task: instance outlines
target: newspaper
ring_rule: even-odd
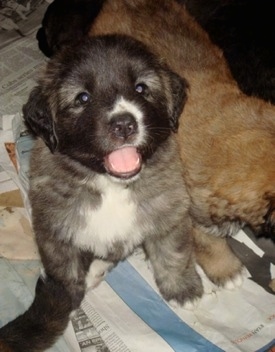
[[[17,177],[16,169],[10,158],[8,150],[8,146],[13,142],[13,134],[11,130],[7,125],[8,125],[5,121],[7,116],[2,116],[0,119],[1,125],[5,125],[5,130],[0,130],[0,194],[6,192],[12,191],[18,188],[17,184],[19,183],[19,179]],[[11,121],[12,117],[10,115],[7,120]],[[17,180],[17,182],[14,181]]]
[[[37,29],[41,26],[42,19],[48,5],[52,1],[38,0],[25,0],[21,1],[9,0],[2,0],[0,3],[0,86],[0,194],[15,191],[20,187],[20,182],[16,170],[17,164],[11,163],[12,151],[12,143],[14,143],[14,139],[11,127],[13,116],[22,110],[22,105],[25,103],[32,88],[36,83],[41,67],[45,65],[46,59],[38,49],[37,42],[35,38]]]
[[[39,72],[39,67],[44,64],[45,58],[39,50],[35,38],[36,32],[41,23],[42,18],[48,3],[43,0],[32,0],[27,2],[26,5],[29,9],[28,11],[23,11],[23,17],[22,19],[12,7],[21,8],[22,4],[14,0],[6,0],[1,2],[0,10],[0,51],[1,57],[0,62],[1,66],[0,73],[0,115],[14,114],[21,110],[22,106],[25,102],[31,87],[35,84],[35,80]],[[9,16],[9,21],[13,21],[20,30],[21,36],[17,30],[12,27],[5,26],[5,22],[2,18]]]
[[[52,1],[38,0],[24,0],[20,1],[14,0],[2,0],[0,4],[0,49],[9,46],[14,42],[27,36],[34,32],[40,24],[47,7]]]
[[[63,335],[48,352],[104,352],[145,352],[224,351],[228,352],[275,351],[275,296],[269,285],[271,279],[275,280],[275,257],[274,244],[268,241],[264,243],[255,240],[248,232],[240,231],[231,243],[244,262],[247,268],[242,286],[233,290],[219,289],[209,281],[198,266],[198,270],[203,280],[206,293],[192,311],[163,300],[154,281],[152,271],[141,250],[137,250],[132,256],[112,270],[95,290],[88,291],[79,309],[74,312],[68,327]],[[22,120],[21,110],[41,70],[47,59],[39,51],[35,36],[48,3],[42,0],[24,0],[20,1],[6,0],[0,4],[0,52],[1,58],[0,82],[0,195],[20,190],[25,208],[0,208],[0,327],[27,309],[33,300],[35,283],[39,274],[41,265],[30,229],[26,231],[26,221],[31,218],[31,210],[28,200],[29,158],[34,140],[27,132]]]

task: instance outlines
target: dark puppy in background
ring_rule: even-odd
[[[36,36],[39,48],[47,57],[51,57],[55,53],[62,47],[66,45],[71,45],[82,39],[88,32],[90,24],[100,11],[102,4],[105,0],[54,0],[48,7],[42,21],[42,25],[39,29]]]
[[[275,28],[275,1],[265,0],[177,0],[183,4],[208,33],[212,41],[222,49],[233,75],[243,92],[247,94],[259,97],[275,104],[275,38],[274,34]]]
[[[32,92],[24,110],[25,121],[32,131],[39,137],[32,155],[30,183],[30,198],[32,206],[33,226],[45,273],[39,280],[34,303],[26,313],[0,330],[0,347],[7,346],[13,351],[41,351],[50,346],[67,324],[70,312],[79,306],[87,288],[96,286],[108,270],[129,255],[139,246],[143,246],[152,266],[156,282],[163,297],[168,300],[175,300],[181,304],[196,300],[203,292],[201,280],[195,269],[192,239],[192,224],[189,215],[189,199],[183,178],[183,169],[173,131],[177,131],[179,117],[186,99],[187,82],[167,67],[142,44],[128,37],[115,35],[94,38],[60,52],[50,62],[39,84]]]

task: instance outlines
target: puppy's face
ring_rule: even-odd
[[[103,36],[90,39],[74,47],[66,49],[57,55],[48,65],[46,72],[39,85],[32,92],[28,102],[24,107],[24,117],[27,124],[38,136],[42,137],[52,152],[59,152],[98,172],[106,172],[117,178],[128,179],[138,174],[146,160],[150,158],[159,145],[167,139],[172,131],[177,129],[178,119],[186,99],[186,82],[166,67],[139,42],[124,36]]]

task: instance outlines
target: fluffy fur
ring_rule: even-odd
[[[32,92],[24,110],[24,117],[28,125],[39,138],[32,154],[30,182],[30,199],[32,206],[33,226],[46,277],[40,279],[34,303],[24,315],[0,330],[0,346],[7,345],[14,351],[40,351],[49,346],[65,327],[72,309],[78,307],[88,286],[96,286],[109,268],[123,260],[139,246],[143,246],[152,265],[156,282],[163,297],[168,300],[176,300],[181,304],[199,298],[203,292],[201,280],[195,269],[192,241],[192,223],[188,212],[190,201],[183,179],[183,170],[175,138],[172,132],[177,130],[178,119],[186,99],[187,83],[162,63],[140,43],[125,36],[104,36],[86,40],[80,45],[60,52],[49,64],[39,84]],[[124,165],[129,158],[133,154],[136,165]],[[58,298],[52,291],[52,287],[59,293]],[[44,291],[49,293],[44,302]]]
[[[147,0],[107,0],[91,29],[90,35],[112,33],[124,33],[142,41],[161,57],[180,75],[186,77],[190,84],[190,92],[185,109],[181,116],[178,136],[188,189],[191,196],[191,213],[194,220],[197,259],[211,279],[218,284],[224,283],[229,279],[237,276],[241,269],[241,264],[228,247],[225,237],[234,234],[246,224],[258,233],[268,230],[270,235],[274,235],[275,160],[275,107],[259,99],[246,96],[240,91],[227,66],[221,50],[213,45],[206,34],[188,14],[184,8],[172,0],[165,0],[158,2]]]

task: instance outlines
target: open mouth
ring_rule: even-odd
[[[128,179],[136,175],[140,172],[142,164],[142,158],[136,147],[130,146],[126,146],[115,150],[109,154],[104,158],[104,165],[107,172],[111,175],[120,178]]]

